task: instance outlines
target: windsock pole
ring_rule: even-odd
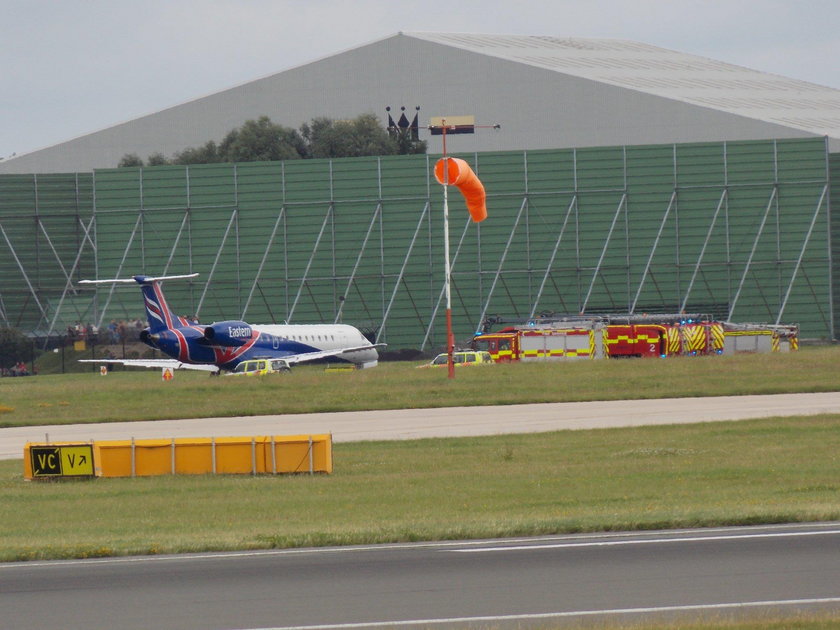
[[[446,145],[446,128],[445,121],[442,130],[442,140],[444,167],[443,204],[444,228],[445,272],[445,286],[447,341],[447,356],[448,375],[450,379],[454,378],[454,336],[452,324],[451,301],[451,279],[448,206],[448,194],[449,172]]]
[[[449,126],[445,118],[433,118],[431,127],[433,135],[442,135],[442,157],[435,166],[435,177],[443,186],[444,247],[445,279],[444,283],[446,304],[446,312],[448,371],[449,379],[454,378],[454,335],[452,325],[451,298],[451,273],[449,231],[448,187],[450,183],[459,187],[467,202],[467,207],[474,222],[482,222],[487,216],[484,187],[465,161],[458,158],[449,158],[447,154],[446,138],[448,129],[452,129],[454,133],[473,133],[475,126],[473,116],[455,117],[457,123]],[[450,174],[450,167],[455,168],[455,174]],[[498,124],[491,127],[499,130]],[[438,166],[443,171],[438,173]]]

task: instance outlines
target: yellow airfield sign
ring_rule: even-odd
[[[29,459],[33,478],[62,477],[94,477],[94,471],[93,444],[48,444],[46,445],[28,445],[29,453]]]

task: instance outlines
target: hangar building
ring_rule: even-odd
[[[141,316],[139,291],[111,287],[79,288],[77,279],[200,272],[196,281],[165,286],[171,305],[204,321],[235,319],[300,323],[337,320],[358,325],[391,348],[433,349],[443,344],[441,190],[430,173],[440,144],[432,138],[428,155],[111,169],[124,154],[171,153],[217,139],[249,119],[264,115],[292,128],[317,116],[345,118],[391,106],[421,107],[421,116],[474,114],[479,123],[500,123],[503,129],[453,137],[449,151],[468,160],[487,188],[489,219],[473,225],[452,195],[453,313],[458,341],[467,340],[487,316],[532,317],[543,312],[701,312],[738,322],[800,323],[804,338],[828,340],[838,337],[840,227],[829,210],[840,193],[840,91],[633,42],[621,41],[415,33],[400,34],[0,164],[0,323],[52,335],[77,320],[105,327],[109,320]]]
[[[470,114],[481,124],[501,123],[503,131],[459,139],[459,150],[472,152],[824,136],[829,136],[830,151],[840,152],[840,90],[825,87],[633,41],[434,33],[402,33],[65,142],[0,162],[0,173],[73,172],[115,167],[123,156],[133,152],[143,158],[157,152],[167,155],[221,138],[246,120],[267,115],[276,123],[295,128],[315,117],[350,118],[371,111],[385,117],[385,107],[421,107],[421,117]],[[428,150],[440,150],[434,142]]]

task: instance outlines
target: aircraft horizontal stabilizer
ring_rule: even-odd
[[[140,282],[147,283],[168,280],[192,278],[197,277],[199,273],[194,273],[192,274],[178,275],[162,276],[154,277],[138,276],[130,278],[107,279],[93,280],[80,280],[77,284],[97,284],[120,283],[135,283]],[[139,277],[143,280],[138,280]]]

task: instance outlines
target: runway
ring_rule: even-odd
[[[92,440],[269,435],[294,435],[331,433],[335,442],[370,440],[401,440],[438,437],[453,437],[662,424],[676,424],[782,416],[840,413],[840,392],[767,395],[532,404],[486,407],[466,407],[208,418],[161,421],[0,428],[0,459],[22,459],[25,442],[64,441],[86,442]]]
[[[86,560],[0,564],[0,606],[4,627],[118,627],[124,630],[155,628],[203,629],[249,629],[419,627],[558,627],[583,620],[618,621],[658,617],[735,617],[772,611],[782,616],[813,609],[840,610],[840,522],[808,525],[578,535],[481,541],[450,542]]]
[[[781,616],[812,609],[840,610],[840,522],[810,525],[566,536],[482,541],[470,541],[0,564],[0,608],[4,627],[91,627],[209,629],[373,628],[429,627],[488,628],[561,626],[582,621],[749,615],[770,610]],[[840,413],[840,393],[548,404],[248,417],[0,429],[0,458],[21,458],[26,440],[77,441],[126,438],[331,433],[336,441],[388,440],[733,420],[762,417]]]

